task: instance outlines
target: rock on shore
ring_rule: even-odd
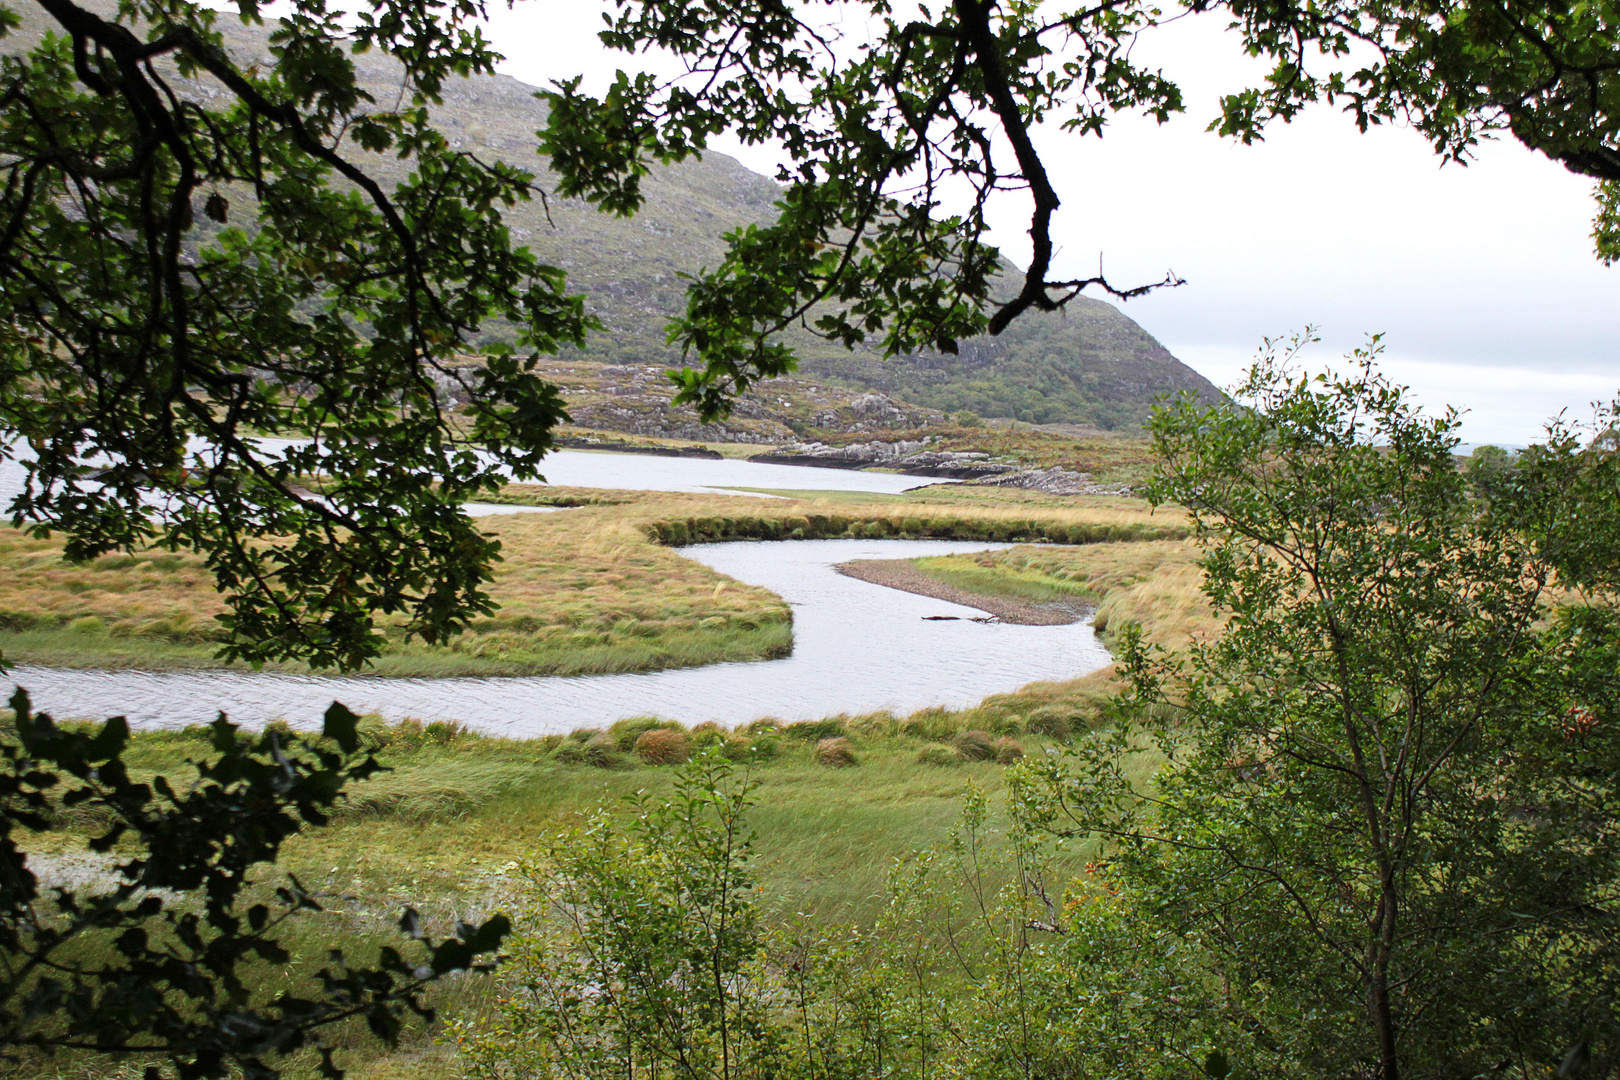
[[[1057,495],[1130,495],[1132,489],[1127,485],[1103,485],[1094,483],[1089,474],[1067,470],[1058,465],[1045,469],[1021,470],[969,481],[972,485],[1015,487]]]
[[[977,480],[1013,472],[1014,466],[989,462],[989,454],[977,452],[926,451],[922,441],[901,440],[895,442],[873,441],[837,447],[818,442],[804,442],[785,445],[773,451],[752,456],[748,459],[755,462],[852,469],[885,468],[907,475]]]

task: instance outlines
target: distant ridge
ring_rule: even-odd
[[[1219,391],[1111,304],[1077,297],[1063,314],[1027,314],[1000,336],[965,341],[958,356],[922,354],[884,362],[874,352],[849,352],[807,336],[795,339],[804,376],[948,412],[968,410],[983,416],[1122,429],[1142,424],[1155,397],[1186,391],[1212,402],[1220,399]],[[665,319],[684,308],[684,274],[718,264],[723,255],[722,233],[743,224],[772,220],[778,185],[723,154],[709,153],[703,160],[655,169],[642,181],[647,203],[636,217],[625,220],[600,213],[581,200],[557,198],[516,207],[505,216],[515,240],[568,272],[570,289],[583,293],[606,329],[568,359],[621,365],[680,365],[681,355],[664,341]],[[434,120],[454,146],[534,171],[545,185],[550,172],[533,147],[547,111],[531,87],[507,76],[482,76],[448,82]],[[400,91],[400,67],[389,57],[370,51],[354,58],[360,83],[379,100],[389,100]],[[269,64],[267,33],[224,13],[217,23],[239,62]],[[33,4],[23,4],[24,27],[0,41],[0,51],[16,52],[37,40],[44,24]],[[375,175],[395,182],[406,174],[403,164],[392,157],[375,157],[370,165]],[[209,96],[208,87],[196,84],[198,96]]]

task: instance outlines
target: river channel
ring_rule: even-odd
[[[331,700],[393,719],[459,720],[492,734],[530,736],[605,725],[623,717],[652,714],[692,723],[712,721],[731,726],[769,715],[790,721],[889,708],[900,714],[935,705],[962,707],[1033,681],[1075,678],[1106,665],[1112,659],[1085,622],[1060,626],[1027,626],[974,621],[982,612],[844,577],[833,568],[844,561],[980,551],[1008,545],[943,541],[828,540],[710,544],[683,548],[682,553],[742,582],[766,587],[786,599],[794,611],[794,652],[789,658],[647,673],[576,677],[407,679],[216,672],[92,671],[16,666],[5,681],[28,687],[36,707],[65,718],[122,714],[141,726],[175,726],[208,721],[220,710],[247,724],[280,717],[300,726],[314,725]],[[579,472],[548,460],[548,479],[577,486],[695,490],[725,483],[758,487],[887,490],[919,481],[887,475],[687,459],[645,459],[629,455],[569,454],[591,460]],[[720,477],[711,466],[732,466]]]

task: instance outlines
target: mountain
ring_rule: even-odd
[[[802,376],[950,412],[968,410],[986,417],[1010,417],[1034,423],[1081,423],[1109,429],[1133,427],[1144,420],[1153,397],[1186,390],[1214,402],[1220,394],[1114,306],[1080,297],[1064,313],[1025,315],[999,337],[965,341],[958,356],[924,354],[883,362],[875,352],[849,352],[808,337],[798,340]],[[664,341],[664,320],[685,305],[682,275],[720,262],[723,233],[740,225],[771,220],[778,186],[725,155],[710,153],[701,160],[657,169],[642,181],[647,203],[634,219],[606,216],[580,200],[553,197],[514,208],[506,217],[515,239],[569,274],[570,287],[582,293],[605,327],[583,350],[562,359],[610,364],[623,369],[652,365],[679,366],[682,357]],[[481,76],[448,82],[434,120],[455,147],[534,171],[545,187],[550,172],[535,152],[535,131],[545,123],[546,111],[533,88],[506,76]],[[221,14],[219,25],[239,63],[271,64],[266,29],[244,26],[231,14]],[[355,57],[359,82],[379,100],[392,100],[400,91],[400,67],[386,56],[370,51]],[[37,39],[44,22],[32,4],[24,3],[25,27],[0,43],[0,50],[13,52]],[[379,178],[399,180],[406,167],[392,156],[377,156],[368,165]],[[187,92],[209,98],[221,92],[199,80]]]

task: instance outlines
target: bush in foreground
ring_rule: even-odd
[[[363,780],[381,769],[358,733],[358,717],[334,702],[318,741],[269,726],[254,738],[221,717],[209,728],[211,754],[188,761],[188,775],[137,783],[123,765],[130,729],[120,716],[91,731],[59,728],[47,715],[34,713],[25,690],[12,696],[13,721],[0,736],[0,972],[0,1052],[79,1050],[149,1062],[166,1061],[183,1080],[241,1075],[254,1080],[275,1080],[275,1062],[307,1047],[318,1050],[326,1077],[342,1076],[320,1034],[339,1021],[362,1017],[372,1032],[392,1045],[409,1013],[432,1019],[421,995],[429,984],[450,973],[487,967],[479,958],[497,949],[509,926],[503,915],[435,944],[425,936],[412,909],[399,920],[416,958],[385,947],[375,967],[354,966],[335,949],[306,993],[285,985],[274,995],[261,989],[257,965],[291,966],[289,923],[322,905],[293,877],[260,899],[255,884],[287,839],[307,826],[326,824],[349,782]],[[43,888],[24,844],[84,821],[105,822],[105,832],[87,841],[91,860],[117,852],[95,885]],[[163,1076],[156,1064],[145,1069],[148,1080]]]

